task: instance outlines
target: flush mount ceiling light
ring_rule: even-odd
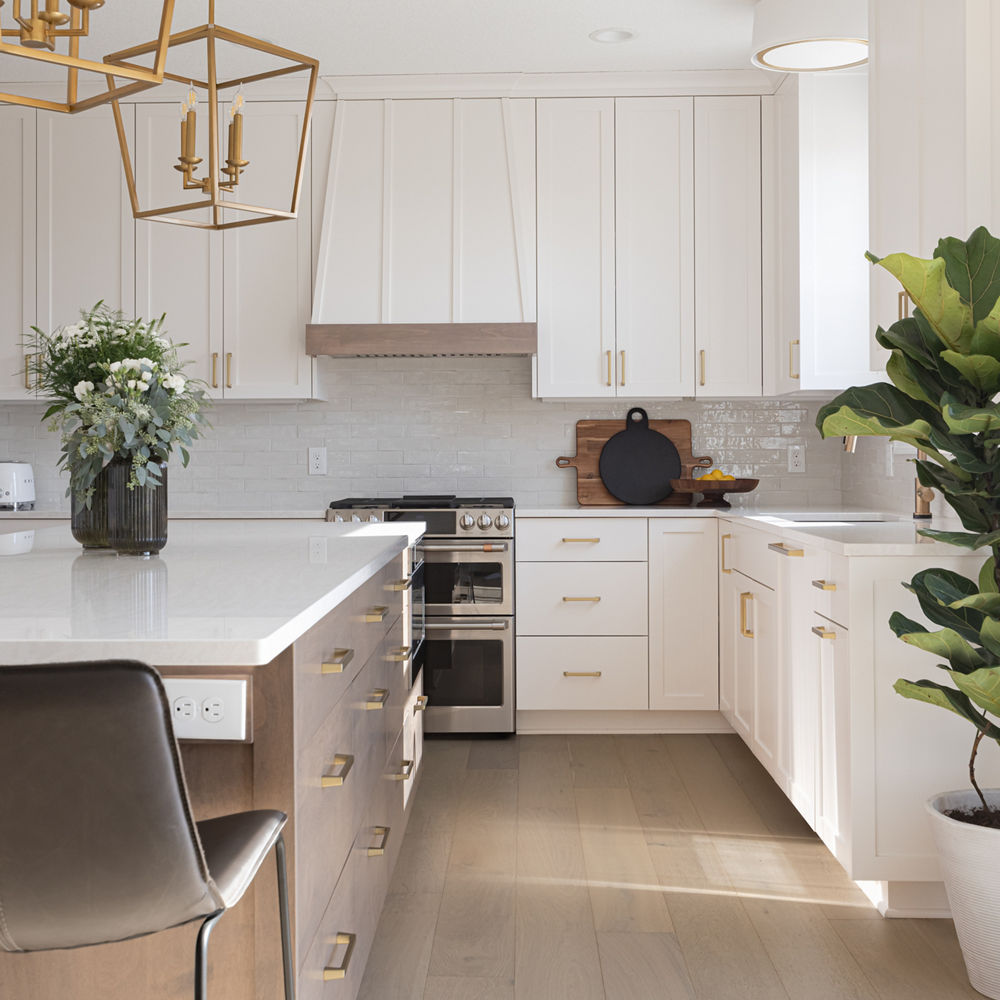
[[[167,44],[175,0],[163,0],[159,36],[149,51],[154,55],[153,66],[130,66],[117,75],[125,81],[119,85],[110,80],[108,90],[82,100],[77,96],[80,72],[99,74],[102,82],[106,79],[107,68],[103,63],[80,57],[80,41],[90,35],[90,13],[104,6],[105,0],[66,0],[66,10],[61,0],[12,0],[8,18],[0,10],[0,55],[7,55],[55,67],[66,72],[67,86],[65,102],[37,98],[29,95],[0,92],[0,102],[67,113],[75,113],[159,85],[163,78]],[[106,13],[95,17],[107,19],[113,14]],[[0,8],[4,7],[4,0],[0,0]]]
[[[751,61],[760,68],[782,72],[812,72],[839,69],[862,65],[868,60],[867,0],[758,0],[754,14]]]
[[[319,65],[317,60],[215,24],[215,0],[208,0],[208,23],[168,37],[167,51],[175,51],[192,43],[205,42],[206,64],[202,78],[165,70],[163,78],[187,85],[187,95],[180,108],[180,140],[178,157],[169,165],[179,174],[174,180],[178,193],[194,191],[205,197],[192,201],[183,198],[178,204],[143,209],[136,187],[136,168],[118,99],[112,103],[124,169],[134,217],[210,230],[222,230],[296,218],[304,171],[311,116]],[[244,146],[244,85],[307,71],[305,108],[298,143],[293,185],[287,209],[246,203],[237,197],[242,174],[251,167],[253,150]],[[268,57],[277,67],[219,79],[217,42],[243,50],[236,56]],[[135,64],[131,61],[152,52],[160,44],[156,40],[105,56],[105,71],[118,75]],[[226,142],[220,142],[220,91],[237,89],[229,107]],[[199,92],[202,91],[208,129],[202,128],[201,152],[208,154],[204,174],[198,172],[206,157],[197,155]],[[224,148],[226,160],[219,160]]]
[[[595,42],[609,44],[620,43],[628,41],[634,37],[634,33],[627,29],[621,28],[609,27],[596,30],[590,33],[588,37]]]

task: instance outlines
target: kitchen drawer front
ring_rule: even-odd
[[[294,644],[295,666],[295,693],[296,729],[302,740],[308,740],[347,690],[356,675],[369,658],[402,611],[402,593],[385,589],[403,576],[401,553]],[[351,650],[350,659],[341,672],[323,673],[323,663],[332,661],[337,650]],[[365,620],[374,617],[367,613],[378,606],[387,609],[381,620]]]
[[[844,627],[848,627],[849,594],[848,585],[848,563],[845,557],[822,553],[821,557],[815,561],[820,570],[814,578],[809,579],[812,590],[812,607],[815,612]]]
[[[403,725],[405,703],[409,694],[403,669],[406,665],[397,659],[401,655],[403,639],[402,619],[400,618],[387,635],[382,655],[384,664],[385,686],[389,692],[385,714],[385,750],[386,756],[390,752]]]
[[[646,520],[642,518],[518,518],[516,527],[517,537],[517,560],[545,562],[645,561],[647,557],[647,541]]]
[[[423,672],[416,679],[410,691],[404,708],[403,723],[404,756],[414,761],[413,780],[404,783],[403,807],[407,807],[422,764],[424,707],[423,692]]]
[[[530,636],[517,639],[517,706],[519,710],[644,710],[648,708],[648,647],[646,638],[635,636],[605,637],[580,637]]]
[[[733,569],[772,590],[776,589],[778,574],[778,560],[788,558],[768,548],[769,544],[776,544],[782,542],[781,536],[731,523],[722,523],[720,527],[721,535],[730,535],[725,539],[720,539],[720,559],[726,569]]]
[[[518,635],[646,635],[648,619],[648,579],[646,563],[568,563],[525,563],[517,565],[516,624]]]

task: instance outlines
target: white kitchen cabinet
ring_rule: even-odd
[[[535,321],[534,101],[529,99],[457,99],[337,101],[312,322],[330,324],[528,322]]]
[[[760,97],[699,97],[694,99],[695,237],[695,345],[698,356],[697,396],[710,397],[760,396],[762,391],[761,300],[761,176]]]
[[[736,700],[736,664],[739,612],[740,575],[734,573],[729,562],[729,551],[732,541],[732,532],[723,529],[719,539],[719,564],[720,568],[719,593],[719,708],[723,716],[745,740],[750,729],[738,722],[735,712]]]
[[[29,361],[22,348],[23,339],[35,322],[35,184],[36,111],[15,106],[0,106],[0,177],[4,177],[7,194],[7,204],[3,226],[0,230],[0,400],[34,399],[34,386]]]
[[[667,397],[693,394],[694,377],[693,162],[693,102],[691,98],[624,98],[620,99],[554,99],[538,101],[538,255],[539,333],[537,395],[558,397]]]
[[[47,112],[37,112],[37,216],[36,271],[37,289],[36,312],[37,325],[46,331],[78,321],[81,309],[88,309],[99,301],[130,316],[134,314],[134,288],[135,226],[124,179],[111,108],[101,106],[81,115],[70,116]],[[122,107],[127,129],[132,129],[133,109],[128,106]]]
[[[713,623],[718,620],[719,606],[716,568],[718,551],[716,522],[712,519],[650,518],[648,522],[649,540],[649,708],[668,710],[714,710],[719,708],[719,666],[718,633]]]

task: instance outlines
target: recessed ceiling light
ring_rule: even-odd
[[[634,37],[634,33],[628,29],[609,27],[596,30],[590,33],[588,37],[593,41],[600,43],[612,44],[625,42],[630,40]]]
[[[751,61],[760,68],[782,72],[810,72],[840,69],[864,64],[868,58],[867,25],[867,0],[840,0],[835,5],[827,0],[759,0],[755,9]]]

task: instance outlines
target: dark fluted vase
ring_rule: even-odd
[[[94,483],[94,489],[89,508],[73,494],[71,500],[71,534],[86,550],[107,549],[109,545],[108,467],[103,467]]]
[[[167,467],[162,465],[161,484],[155,488],[140,485],[129,490],[128,483],[131,471],[131,460],[116,458],[108,465],[108,538],[110,546],[120,554],[147,556],[157,554],[166,545],[168,512],[167,501]]]

